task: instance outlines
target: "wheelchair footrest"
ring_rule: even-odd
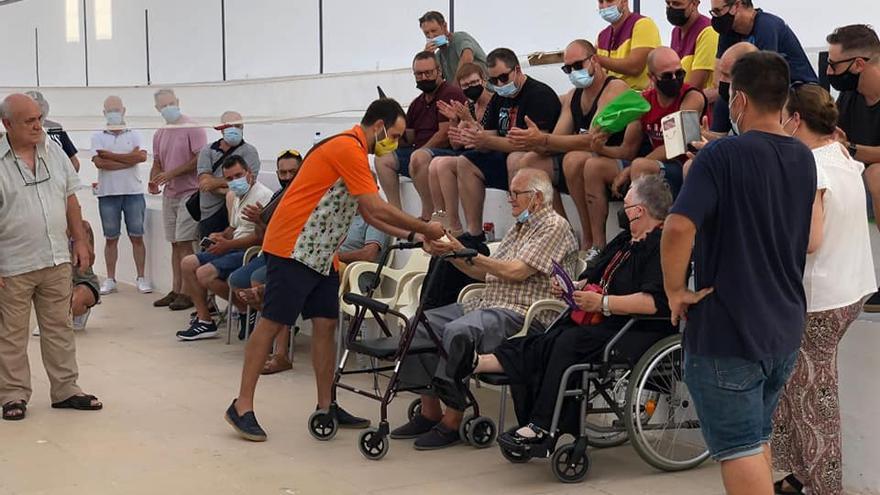
[[[401,344],[399,337],[396,336],[392,337],[385,337],[373,339],[366,339],[353,342],[348,345],[348,350],[361,354],[381,359],[388,359],[394,356],[397,352]],[[434,352],[436,349],[434,342],[428,339],[414,338],[407,353],[412,354]]]
[[[500,373],[482,373],[477,375],[479,381],[490,385],[501,386],[505,385],[509,385],[509,378],[506,374]]]

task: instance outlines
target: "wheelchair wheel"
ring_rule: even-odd
[[[681,471],[696,467],[708,458],[709,453],[700,429],[700,425],[693,402],[683,379],[683,352],[680,335],[673,335],[659,341],[646,352],[633,369],[627,392],[626,425],[630,439],[636,451],[645,462],[663,471]]]
[[[416,416],[420,415],[422,406],[420,398],[415,398],[409,405],[407,411],[407,416],[409,420],[413,420]]]
[[[597,448],[610,448],[619,446],[627,442],[628,436],[623,419],[614,412],[602,413],[591,413],[589,408],[584,423],[586,431],[588,445]],[[624,370],[614,370],[605,382],[607,393],[621,411],[625,410],[627,388],[629,372]],[[589,407],[594,410],[611,408],[607,399],[594,389],[589,396]]]
[[[466,430],[467,442],[474,447],[480,449],[489,447],[495,440],[497,433],[497,429],[494,421],[490,418],[481,416],[481,417],[472,418]]]
[[[532,458],[530,456],[520,452],[507,449],[503,445],[499,445],[502,455],[505,459],[512,463],[516,464],[521,463],[525,463],[529,462]]]
[[[577,459],[573,458],[574,455],[575,443],[569,443],[562,446],[555,451],[552,457],[551,464],[551,469],[558,480],[564,483],[574,483],[581,482],[586,476],[591,466],[591,461],[586,451]]]
[[[358,448],[360,452],[366,459],[373,460],[381,460],[388,452],[390,445],[387,438],[379,435],[377,428],[370,428],[360,433],[358,441]]]
[[[322,441],[328,441],[335,437],[338,430],[338,422],[337,418],[333,416],[326,411],[319,410],[312,413],[308,420],[308,428],[311,435],[316,439]]]

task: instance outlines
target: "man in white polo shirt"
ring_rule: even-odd
[[[117,291],[116,274],[116,264],[118,256],[118,244],[123,216],[130,241],[137,273],[136,285],[140,293],[151,293],[152,288],[145,278],[144,273],[146,252],[143,238],[144,234],[145,208],[144,187],[137,166],[147,160],[147,152],[141,148],[141,136],[136,131],[125,128],[125,108],[119,96],[108,96],[104,102],[103,113],[107,123],[107,129],[93,134],[91,141],[92,150],[97,154],[91,159],[98,171],[98,184],[97,193],[105,243],[104,251],[107,271],[107,276],[100,288],[101,296]]]

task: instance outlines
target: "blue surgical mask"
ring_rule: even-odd
[[[590,74],[586,68],[582,69],[583,70],[572,71],[569,75],[570,82],[577,88],[581,89],[590,87],[593,83],[594,79],[594,76]]]
[[[172,123],[178,121],[182,115],[180,110],[178,106],[174,105],[170,105],[161,109],[160,113],[167,123]]]
[[[108,125],[114,126],[118,126],[124,124],[123,116],[123,112],[113,111],[105,112],[105,118]]]
[[[248,181],[246,177],[241,177],[228,182],[228,187],[237,197],[241,197],[245,195],[249,190],[251,186]]]
[[[493,92],[501,97],[509,98],[514,96],[518,90],[514,81],[510,81],[510,82],[502,86],[498,86],[492,85]]]
[[[222,132],[224,140],[231,146],[238,146],[242,142],[243,136],[243,130],[237,127],[226,127]]]
[[[440,35],[430,40],[436,45],[434,46],[440,47],[444,46],[448,44],[448,39],[446,35]]]
[[[729,113],[729,118],[731,125],[732,130],[735,135],[739,136],[740,134],[739,123],[742,118],[742,113],[735,120],[733,117],[732,110]],[[732,108],[733,103],[740,94],[737,92],[730,100],[730,108]]]
[[[521,213],[517,215],[516,221],[518,224],[522,224],[526,223],[529,219],[531,214],[529,210],[533,203],[536,196],[532,192],[532,197],[527,207],[523,209]]]
[[[623,15],[618,6],[608,6],[610,7],[603,8],[599,10],[599,14],[601,18],[610,24],[617,22]]]

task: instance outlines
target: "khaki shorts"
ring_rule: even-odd
[[[196,241],[198,234],[198,223],[190,215],[186,207],[186,197],[178,198],[171,198],[167,196],[163,196],[162,212],[163,216],[163,222],[165,230],[166,240],[172,243],[190,241]]]

